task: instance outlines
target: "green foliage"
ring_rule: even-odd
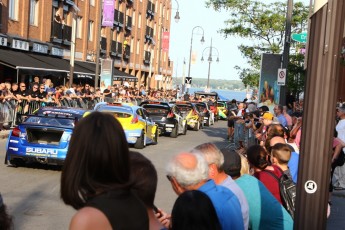
[[[261,62],[261,53],[282,54],[285,40],[286,11],[287,7],[286,2],[278,2],[267,4],[263,1],[247,0],[208,0],[206,6],[214,8],[217,12],[224,8],[229,14],[229,18],[225,23],[225,27],[220,30],[226,37],[231,36],[235,36],[245,40],[247,44],[242,44],[238,47],[242,55],[247,61],[248,67],[236,66],[235,68],[238,72],[241,79],[244,85],[253,87],[258,86],[260,74],[259,74]],[[309,11],[307,6],[300,2],[294,4],[291,26],[291,33],[299,33],[306,30]],[[295,71],[302,71],[294,63],[290,63],[289,67],[293,68],[288,70],[288,79],[296,79],[296,77],[304,74]],[[295,81],[290,85],[288,81],[288,87],[292,86],[291,91],[298,91],[304,86],[298,85],[305,81]]]

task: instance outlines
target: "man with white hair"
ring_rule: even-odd
[[[214,182],[218,185],[224,186],[234,193],[240,202],[242,214],[244,225],[244,229],[248,229],[249,217],[249,210],[248,203],[244,194],[240,187],[236,183],[231,177],[225,173],[223,168],[224,160],[224,155],[214,144],[210,143],[205,143],[195,147],[192,151],[200,151],[206,160],[208,164],[209,170],[208,174],[210,179],[214,180]]]
[[[186,191],[193,190],[198,190],[204,192],[211,200],[215,209],[220,223],[221,223],[222,229],[232,229],[243,230],[244,228],[243,219],[241,213],[241,206],[236,196],[228,189],[222,186],[216,185],[213,180],[208,180],[209,169],[206,161],[200,153],[195,153],[185,152],[177,155],[168,163],[167,170],[167,176],[175,192],[179,195]]]

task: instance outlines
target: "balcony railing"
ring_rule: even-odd
[[[63,28],[62,30],[63,24],[59,23],[55,21],[52,21],[51,38],[51,40],[52,42],[61,43],[63,39]]]
[[[65,45],[69,45],[71,44],[72,28],[71,26],[63,25],[63,42]]]
[[[126,26],[126,30],[131,31],[132,29],[132,17],[128,16],[127,15]]]
[[[101,53],[104,53],[102,54],[106,53],[107,41],[108,40],[104,37],[101,37],[101,43],[100,41],[101,47]]]
[[[144,65],[149,65],[150,64],[150,60],[151,54],[149,51],[145,51],[144,56],[144,61],[143,59]]]
[[[130,56],[130,46],[126,45],[128,46],[125,46],[124,54],[123,58],[126,60],[129,60]]]

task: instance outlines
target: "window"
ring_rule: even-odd
[[[141,28],[141,14],[139,12],[138,21],[138,28]]]
[[[9,18],[13,20],[17,20],[18,18],[18,0],[9,0]]]
[[[82,17],[78,16],[77,18],[76,37],[78,38],[82,38],[82,30],[83,26],[82,23],[83,25],[82,21]]]
[[[38,5],[38,0],[30,0],[30,25],[36,25],[37,27],[38,23],[38,9],[39,3]]]
[[[132,17],[132,24],[134,27],[135,23],[135,18],[136,14],[134,10]]]
[[[94,26],[94,22],[90,20],[89,22],[88,29],[88,39],[89,41],[93,41],[93,32],[94,28],[93,30]]]
[[[130,44],[130,52],[133,53],[133,45],[134,41],[132,37]]]

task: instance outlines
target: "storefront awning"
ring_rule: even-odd
[[[114,69],[113,80],[117,81],[121,81],[136,82],[138,81],[137,77],[131,75],[127,73],[121,71],[115,68]]]
[[[70,71],[70,62],[68,59],[64,59],[45,55],[41,55],[30,53],[13,51],[13,50],[0,49],[0,64],[4,65],[11,68],[20,70],[22,72],[20,73],[36,75],[42,74],[43,71],[45,75],[59,76],[63,75],[67,76]],[[76,61],[74,63],[74,77],[81,78],[85,78],[94,79],[95,74],[96,64],[92,62]],[[137,82],[137,78],[127,73],[121,71],[114,68],[114,80],[123,80],[131,82]]]
[[[43,72],[47,75],[58,76],[65,75],[70,72],[70,65],[69,60],[49,56],[30,53],[19,52],[11,50],[4,50],[0,49],[0,63],[11,68],[20,70],[21,73],[32,74],[39,74]],[[75,60],[74,72],[75,76],[86,76],[89,78],[94,78],[94,69],[92,72],[90,69],[78,64],[79,62]]]

